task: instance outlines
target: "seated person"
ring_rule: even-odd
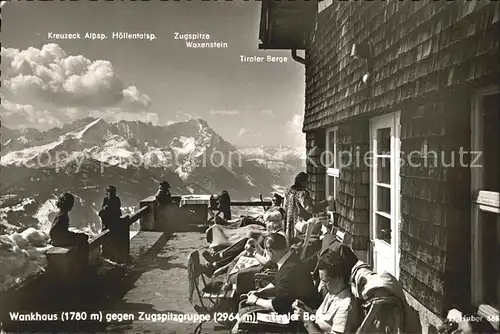
[[[272,262],[277,264],[278,269],[276,273],[274,282],[259,290],[249,292],[246,304],[282,314],[290,313],[293,311],[292,304],[296,299],[302,300],[309,305],[319,305],[318,297],[318,293],[313,283],[311,275],[300,259],[296,252],[288,250],[286,239],[282,234],[274,233],[265,239],[265,248],[269,254]]]
[[[59,210],[52,223],[51,228],[49,233],[50,237],[50,242],[53,246],[62,247],[68,247],[75,246],[84,247],[88,245],[88,235],[81,233],[77,233],[69,231],[69,212],[73,207],[75,199],[73,195],[69,193],[63,193],[59,198],[55,205],[59,208]]]
[[[259,225],[265,226],[265,214],[270,212],[274,212],[278,211],[282,216],[284,220],[285,212],[282,206],[283,201],[283,197],[276,193],[272,196],[272,205],[268,207],[264,207],[265,213],[255,216],[245,216],[243,215],[238,218],[226,221],[216,215],[215,217],[210,218],[210,221],[217,224],[225,225],[232,228],[238,228],[254,224]]]
[[[270,254],[265,248],[264,241],[267,236],[274,233],[279,234],[286,237],[282,229],[282,216],[278,211],[266,213],[267,229],[267,234],[260,237],[258,240],[254,238],[243,240],[246,243],[239,243],[224,256],[228,257],[201,267],[202,272],[208,276],[213,276],[216,268],[220,274],[227,273],[223,280],[223,286],[231,286],[235,283],[238,294],[243,294],[255,289],[255,275],[265,269],[276,269],[276,263],[272,261]],[[244,267],[240,267],[239,261],[242,256],[257,259],[257,264],[248,264]],[[208,261],[212,259],[208,255],[204,254]],[[289,249],[289,245],[287,241],[287,250]]]
[[[264,220],[266,224],[266,227],[269,234],[274,234],[274,233],[282,235],[286,239],[287,251],[290,247],[290,241],[284,231],[283,226],[283,217],[279,211],[268,211],[264,216]],[[266,236],[261,236],[259,240],[251,239],[248,240],[245,249],[249,254],[250,256],[254,256],[257,260],[263,264],[269,263],[270,259],[268,252],[265,249],[265,242]]]
[[[266,212],[278,211],[283,215],[281,216],[285,217],[285,211],[282,206],[284,197],[278,194],[279,193],[274,193],[272,199],[271,198],[272,204],[272,205],[264,210],[266,210]]]
[[[209,262],[209,266],[214,267],[212,271],[219,267],[226,265],[229,267],[231,263],[235,263],[241,256],[249,256],[254,257],[264,266],[269,266],[270,262],[270,259],[264,248],[264,244],[265,236],[274,233],[278,233],[286,237],[282,228],[283,226],[283,218],[279,211],[273,211],[265,213],[264,220],[266,224],[267,234],[261,237],[257,240],[253,238],[243,240],[235,244],[224,251],[211,255],[208,251],[204,251],[202,254],[205,259]],[[289,247],[289,243],[287,238],[287,250]],[[206,273],[211,272],[208,269]]]
[[[352,294],[349,282],[352,268],[352,263],[347,262],[338,251],[329,249],[321,254],[318,263],[319,274],[321,282],[324,284],[327,292],[321,305],[316,309],[307,305],[308,303],[299,299],[295,301],[293,306],[296,314],[303,320],[306,312],[315,316],[314,321],[310,320],[304,321],[304,325],[308,333],[355,333],[361,323],[361,310],[357,300]]]

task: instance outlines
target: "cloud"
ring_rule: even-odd
[[[223,115],[228,116],[239,115],[240,113],[239,111],[235,110],[211,110],[210,113],[212,115]]]
[[[286,124],[287,132],[294,135],[298,135],[298,134],[302,135],[303,119],[303,115],[301,114],[294,114],[291,121],[286,122]]]
[[[248,132],[248,129],[244,128],[241,128],[238,133],[238,136],[242,136]]]
[[[291,137],[291,141],[289,145],[305,150],[305,136],[302,131],[303,125],[303,114],[301,113],[299,114],[294,114],[291,120],[285,123],[286,131]]]
[[[139,92],[136,86],[131,86],[123,90],[123,95],[124,99],[123,101],[126,106],[132,107],[131,111],[137,110],[146,109],[151,105],[151,101],[150,97],[145,94]]]
[[[263,109],[262,111],[261,109],[261,113],[265,115],[267,115],[273,117],[275,116],[275,113],[271,110],[267,109]]]
[[[2,124],[8,127],[15,128],[19,127],[19,124],[22,124],[22,127],[27,127],[45,129],[62,126],[62,122],[48,111],[46,110],[38,110],[30,105],[24,105],[18,104],[2,99],[2,103],[0,111],[2,118]]]
[[[67,117],[82,115],[86,118],[90,115],[101,114],[106,119],[140,119],[145,116],[149,119],[155,118],[148,110],[151,104],[151,99],[145,94],[139,91],[136,86],[126,86],[118,76],[111,62],[104,60],[90,60],[82,55],[69,55],[58,45],[53,43],[44,45],[41,49],[30,47],[24,50],[2,47],[1,52],[3,66],[2,77],[2,91],[9,102],[2,106],[2,117],[10,117],[9,121],[16,120],[22,127],[23,121],[27,125],[35,125],[41,122],[47,122],[51,125],[74,120]],[[42,116],[39,122],[32,120],[35,113]],[[68,115],[64,113],[69,110],[73,112]]]

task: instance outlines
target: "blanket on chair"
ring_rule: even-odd
[[[409,305],[406,300],[401,283],[393,276],[389,273],[385,272],[379,274],[371,270],[370,266],[359,260],[351,271],[351,286],[354,296],[362,301],[365,306],[371,306],[370,311],[357,333],[366,333],[376,331],[385,328],[389,328],[391,333],[421,333],[421,327],[418,315]]]
[[[241,240],[247,238],[253,238],[258,239],[262,235],[268,234],[265,227],[258,225],[250,225],[239,228],[230,228],[226,226],[218,225],[217,224],[208,228],[206,232],[206,239],[209,244],[209,248],[215,248],[231,246]]]

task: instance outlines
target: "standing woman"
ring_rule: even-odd
[[[71,194],[66,192],[61,195],[55,205],[59,208],[59,211],[54,219],[49,233],[51,240],[51,245],[59,247],[66,247],[77,246],[82,247],[87,246],[88,240],[88,235],[81,233],[77,233],[69,231],[69,211],[73,208],[74,202],[74,196]]]
[[[319,202],[313,206],[313,202],[311,197],[307,188],[309,181],[308,173],[302,172],[295,177],[295,182],[285,194],[285,205],[284,205],[286,214],[285,227],[285,231],[289,239],[293,238],[297,236],[297,231],[295,227],[298,222],[305,222],[312,218],[314,214],[320,213],[323,210],[333,201],[333,197],[330,195],[324,200]]]
[[[289,239],[293,238],[295,235],[295,225],[298,221],[302,220],[306,221],[312,217],[312,200],[307,189],[309,178],[308,173],[302,172],[295,177],[295,182],[287,191],[284,198],[285,204],[284,206],[286,215],[285,224],[285,231]]]
[[[225,190],[223,191],[222,191],[221,195],[218,200],[218,211],[217,216],[221,213],[223,214],[223,218],[227,221],[231,220],[231,207],[230,209],[231,202],[230,197],[227,191]]]

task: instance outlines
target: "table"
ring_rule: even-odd
[[[213,216],[213,212],[210,210],[209,211],[211,195],[182,195],[180,200],[179,207],[186,207],[188,210],[192,219],[199,221],[203,220],[203,224],[207,224],[208,220],[207,221],[208,215]]]
[[[183,195],[182,194],[181,199],[179,206],[181,207],[185,205],[193,204],[198,204],[210,206],[210,201],[211,195]]]

